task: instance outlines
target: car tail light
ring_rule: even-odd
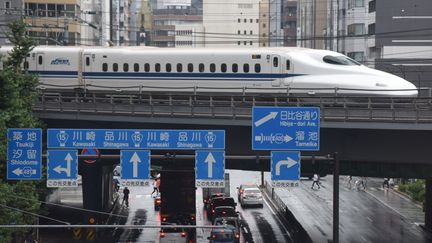
[[[241,188],[240,193],[243,193],[245,191],[242,189]]]
[[[163,216],[162,221],[166,222],[164,221],[167,221],[167,219],[168,218],[164,217]]]
[[[165,237],[165,233],[162,231],[161,233],[160,231],[160,236],[161,238]]]
[[[224,211],[221,213],[226,214],[226,212]]]
[[[182,232],[181,235],[181,237],[186,237],[186,232]]]
[[[240,238],[240,234],[238,233],[237,232],[235,236],[238,240]]]
[[[212,210],[212,213],[215,213],[215,210]]]
[[[204,203],[207,203],[207,199],[204,199]]]
[[[192,221],[196,219],[195,218],[194,216],[191,216],[191,219]]]

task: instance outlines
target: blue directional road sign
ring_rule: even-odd
[[[316,107],[253,107],[252,142],[252,150],[293,150],[300,151],[305,150],[318,151],[320,143],[319,141],[320,129],[320,110]]]
[[[78,150],[47,150],[47,187],[74,187],[78,186],[77,178],[78,170]]]
[[[7,153],[7,180],[37,180],[41,179],[42,159],[42,129],[22,128],[9,128],[7,135],[8,142]]]
[[[281,151],[271,151],[271,178],[273,187],[292,187],[297,186],[300,178],[300,152],[296,151],[291,152]]]
[[[195,166],[196,178],[196,187],[225,187],[224,174],[225,176],[225,152],[223,151],[201,150],[203,151],[195,151],[195,160],[196,168]]]
[[[87,148],[110,149],[168,149],[185,150],[208,149],[225,149],[225,131],[221,130],[160,130],[120,129],[48,129],[48,148],[61,148],[82,149]]]
[[[120,160],[122,169],[121,176],[121,184],[124,186],[150,186],[150,151],[146,150],[121,150]]]

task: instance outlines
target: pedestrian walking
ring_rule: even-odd
[[[129,207],[129,194],[130,192],[128,188],[126,186],[123,191],[123,202],[121,202],[126,204],[126,207]]]
[[[320,189],[320,185],[319,180],[320,179],[318,174],[314,174],[313,178],[313,182],[311,188],[311,189],[315,189],[314,188],[315,183],[318,187],[318,189]]]
[[[350,174],[347,178],[347,186],[350,190],[352,187],[351,183],[352,181],[352,177]]]
[[[383,184],[383,188],[387,187],[388,189],[389,187],[389,182],[388,178],[384,178]]]
[[[160,179],[156,178],[153,184],[153,188],[154,188],[152,193],[151,194],[152,197],[153,195],[156,191],[156,196],[160,195],[159,194],[159,191]]]
[[[366,188],[367,181],[366,177],[361,177],[360,179],[359,186],[362,186],[363,190],[367,189]]]

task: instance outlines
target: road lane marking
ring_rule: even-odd
[[[276,220],[281,224],[285,231],[286,233],[287,231],[288,235],[290,235],[289,232],[282,221],[279,218],[279,217],[272,208],[267,201],[268,200],[263,200],[264,202],[268,207],[272,213],[274,215],[275,215]]]
[[[373,220],[369,217],[366,218],[371,222],[373,222]]]

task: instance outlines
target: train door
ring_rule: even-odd
[[[89,83],[87,79],[86,81],[86,77],[89,77],[88,73],[92,71],[92,58],[91,54],[84,54],[83,57],[83,71],[82,76],[80,82],[81,85],[85,87],[85,85]]]
[[[37,53],[36,54],[36,71],[41,72],[39,71],[44,71],[44,63],[46,62],[45,58],[44,53],[39,53],[41,52]]]
[[[281,70],[281,57],[278,55],[271,55],[271,72],[275,77],[272,81],[272,86],[280,86],[281,84],[282,79],[280,78]]]

